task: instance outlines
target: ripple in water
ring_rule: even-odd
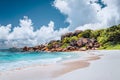
[[[20,68],[28,66],[36,65],[40,64],[40,65],[44,64],[48,64],[60,62],[64,60],[70,59],[73,58],[77,58],[83,55],[82,53],[80,54],[73,52],[48,52],[50,53],[44,52],[13,52],[5,51],[7,52],[3,51],[5,52],[0,52],[0,71],[4,71],[13,69]]]

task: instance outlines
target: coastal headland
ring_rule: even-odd
[[[61,34],[61,39],[59,40],[52,40],[44,44],[39,44],[35,46],[30,47],[26,45],[25,47],[19,48],[15,47],[10,49],[10,50],[17,51],[21,51],[26,52],[24,51],[34,52],[34,51],[38,52],[42,51],[49,52],[61,52],[78,51],[95,50],[101,49],[104,50],[102,49],[112,50],[116,49],[119,50],[120,48],[120,25],[116,25],[114,26],[113,26],[109,28],[97,30],[91,30],[89,29],[84,31],[80,30],[78,30],[66,33],[62,35]]]

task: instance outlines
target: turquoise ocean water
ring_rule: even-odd
[[[25,66],[40,65],[38,64],[42,65],[45,64],[58,63],[64,60],[72,59],[77,58],[83,55],[84,54],[80,54],[73,52],[48,52],[50,53],[46,52],[16,52],[4,51],[0,51],[0,71],[12,70],[18,68],[27,67]]]

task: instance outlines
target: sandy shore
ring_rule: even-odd
[[[75,70],[59,77],[58,77],[53,80],[120,80],[120,68],[119,70],[120,66],[120,50],[108,50],[104,51],[97,51],[100,52],[95,54],[101,55],[101,59],[96,60],[92,61],[89,61],[90,63],[89,67],[84,68]]]
[[[27,68],[22,69],[18,69],[11,71],[1,72],[0,75],[0,80],[108,80],[120,80],[120,75],[119,77],[120,71],[119,69],[120,65],[120,54],[117,53],[120,53],[120,50],[115,50],[117,51],[89,51],[89,53],[87,52],[85,52],[89,54],[89,55],[84,56],[84,58],[80,59],[71,60],[62,62],[63,63],[58,63],[47,65],[38,66],[34,66]]]

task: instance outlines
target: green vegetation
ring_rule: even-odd
[[[75,36],[74,34],[74,36],[66,37],[62,40],[62,44],[63,42],[62,47],[66,47],[70,45],[68,44],[72,41],[78,40],[80,38],[88,38],[92,39],[93,38],[97,40],[100,44],[101,45],[100,49],[120,49],[120,24],[118,25],[116,25],[106,29],[96,30],[89,30],[89,29],[82,32]]]
[[[70,42],[70,38],[69,37],[65,37],[62,41],[62,43],[69,43]]]
[[[66,47],[70,45],[68,43],[64,43],[61,47],[62,48],[68,48]]]
[[[92,32],[94,31],[88,29],[88,30],[83,31],[83,32],[78,35],[79,38],[83,37],[86,38],[92,38],[93,36]]]
[[[100,44],[101,44],[101,48],[104,49],[120,49],[120,25],[116,26],[113,26],[109,28],[103,30],[100,35],[97,39]]]
[[[106,43],[105,45],[100,47],[99,49],[101,49],[99,50],[103,49],[111,50],[116,49],[114,50],[118,49],[116,50],[120,49],[120,44],[114,44]]]
[[[79,40],[78,39],[78,37],[76,36],[72,36],[74,37],[70,37],[69,41],[70,39],[70,42],[75,41]]]
[[[73,41],[77,41],[79,38],[77,36],[73,36],[71,37],[65,37],[62,41],[62,43],[69,43]]]
[[[83,31],[78,32],[80,33],[75,33],[76,31],[72,33],[71,32],[64,35],[65,36],[62,40],[54,41],[54,40],[49,43],[47,47],[49,48],[47,49],[57,48],[59,47],[64,48],[68,48],[66,47],[73,45],[71,46],[76,46],[76,42],[81,38],[86,38],[93,39],[98,40],[96,41],[100,44],[100,48],[98,49],[120,49],[120,25],[116,25],[111,27],[110,28],[97,30],[90,30],[90,29]],[[86,47],[85,45],[84,47]]]

